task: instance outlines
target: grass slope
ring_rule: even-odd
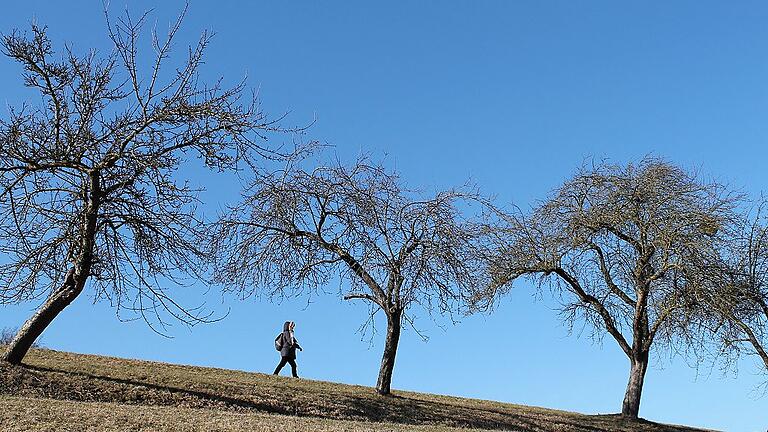
[[[12,432],[31,430],[70,431],[134,431],[252,431],[452,431],[478,429],[543,432],[600,432],[604,431],[649,432],[684,432],[701,430],[679,426],[663,425],[644,421],[628,422],[615,415],[587,415],[497,402],[397,391],[390,397],[377,396],[372,388],[238,371],[168,364],[44,350],[32,350],[26,359],[24,368],[0,364],[0,430]]]

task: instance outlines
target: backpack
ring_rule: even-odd
[[[275,339],[274,343],[276,351],[281,351],[283,347],[283,342],[282,333],[280,333]]]

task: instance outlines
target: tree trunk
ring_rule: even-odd
[[[390,395],[392,375],[400,336],[402,311],[396,310],[387,314],[388,324],[384,350],[382,359],[376,388],[378,393],[382,395]]]
[[[645,375],[647,370],[649,353],[646,351],[633,355],[630,359],[631,364],[630,375],[622,407],[622,416],[632,419],[637,419],[638,417],[641,398]]]
[[[19,330],[11,342],[3,356],[0,359],[18,366],[33,344],[53,320],[57,317],[59,313],[71,303],[80,293],[83,289],[84,283],[76,283],[74,279],[74,272],[72,268],[68,274],[64,283],[59,289],[55,291],[33,316],[29,318]]]
[[[99,208],[101,203],[102,193],[100,175],[99,171],[95,170],[89,173],[89,181],[85,192],[90,191],[83,216],[80,234],[80,247],[75,265],[69,270],[61,287],[55,291],[35,314],[25,322],[16,335],[0,360],[19,365],[30,348],[35,341],[55,318],[82,292],[86,281],[90,275],[92,264]]]

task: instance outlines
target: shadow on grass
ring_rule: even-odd
[[[351,413],[368,417],[371,421],[407,424],[440,424],[452,427],[539,432],[550,432],[554,430],[561,430],[591,432],[609,432],[613,429],[600,428],[587,426],[574,420],[558,418],[554,419],[550,416],[543,416],[536,418],[532,415],[519,414],[484,408],[475,408],[435,401],[428,401],[396,395],[387,397],[377,396],[370,398],[352,398],[348,404]]]
[[[99,402],[110,402],[168,406],[181,405],[191,407],[214,408],[226,408],[238,411],[246,410],[277,414],[294,415],[296,410],[278,404],[225,396],[208,392],[151,383],[129,379],[116,378],[80,372],[26,365],[21,368],[35,375],[15,380],[22,386],[21,390],[36,387],[43,392],[42,396],[58,399]],[[56,375],[80,378],[72,380],[56,379]]]
[[[271,388],[263,385],[250,395],[226,396],[223,389],[217,393],[126,378],[115,378],[98,374],[27,365],[22,367],[0,367],[0,393],[94,402],[111,402],[133,404],[215,409],[233,411],[251,411],[275,414],[305,416],[342,420],[356,420],[414,425],[440,425],[453,427],[538,432],[566,431],[581,432],[641,431],[691,431],[695,429],[661,425],[641,420],[633,422],[622,419],[617,415],[590,416],[553,412],[525,411],[525,407],[520,407],[519,412],[421,399],[402,395],[381,396],[372,391],[370,395],[354,395],[342,392],[336,393],[309,387],[285,388],[277,381]]]

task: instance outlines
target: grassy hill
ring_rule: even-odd
[[[646,422],[627,422],[615,415],[587,415],[497,402],[397,391],[390,397],[377,396],[372,388],[238,371],[177,365],[35,349],[26,358],[25,367],[14,367],[0,364],[0,430],[9,432],[26,431],[299,431],[427,431],[440,432],[488,429],[516,431],[552,432],[651,431],[680,432],[701,430]]]

